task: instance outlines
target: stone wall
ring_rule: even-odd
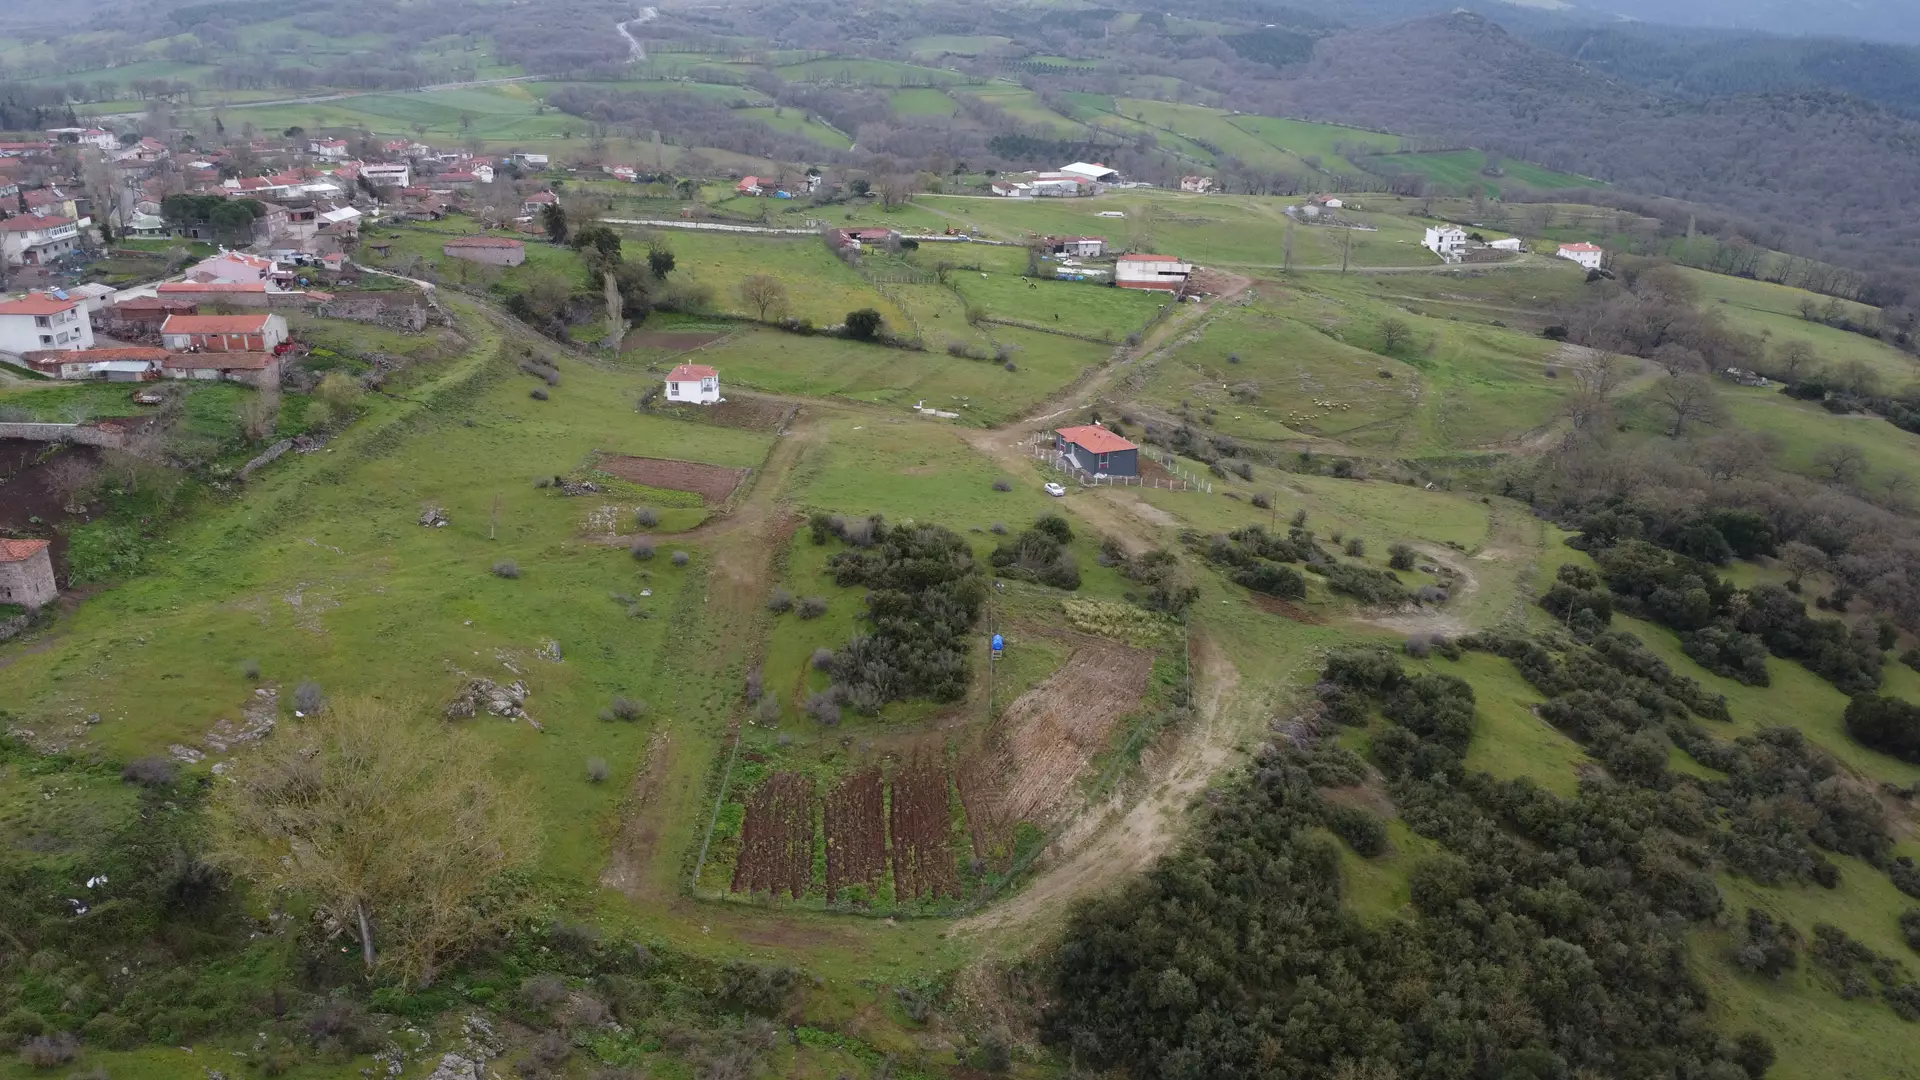
[[[10,438],[41,442],[66,442],[108,448],[121,448],[124,444],[124,433],[89,425],[46,423],[16,423],[0,422],[0,438]]]

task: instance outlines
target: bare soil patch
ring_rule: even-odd
[[[730,399],[707,405],[676,404],[656,407],[661,414],[684,420],[753,431],[776,431],[790,418],[797,408],[793,403],[771,398],[744,397]]]
[[[596,467],[618,478],[644,486],[697,493],[709,504],[725,502],[751,471],[745,468],[730,468],[695,462],[608,454],[600,459]]]
[[[871,890],[884,876],[887,859],[882,773],[878,767],[870,767],[845,776],[826,797],[823,816],[826,844],[826,876],[829,902],[836,899],[843,888],[857,886]]]
[[[894,773],[890,814],[891,849],[896,899],[903,902],[919,898],[961,897],[962,891],[950,843],[949,769],[942,759],[918,756]]]
[[[811,878],[813,841],[813,783],[805,774],[784,772],[774,774],[748,799],[740,849],[731,886],[732,892],[786,891],[796,900],[805,893]]]
[[[728,335],[723,332],[682,331],[678,332],[635,329],[629,333],[623,341],[621,348],[623,352],[644,349],[650,349],[676,353],[688,351],[722,340]]]
[[[1011,849],[1015,827],[1023,821],[1044,827],[1052,823],[1082,770],[1110,741],[1112,729],[1120,719],[1137,708],[1146,690],[1154,656],[1150,651],[1101,642],[1079,646],[1059,672],[1009,705],[989,732],[981,751],[968,757],[958,782],[973,833],[976,854],[1005,856]]]

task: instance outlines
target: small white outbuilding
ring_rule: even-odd
[[[717,369],[706,365],[681,364],[672,369],[666,379],[666,397],[668,401],[701,404],[714,404],[722,400]]]

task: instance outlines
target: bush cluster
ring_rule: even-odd
[[[865,586],[868,626],[832,656],[828,669],[833,677],[832,702],[835,720],[840,703],[870,716],[889,702],[918,696],[949,702],[964,697],[970,674],[967,637],[985,601],[987,587],[966,540],[941,526],[890,527],[878,516],[853,524],[816,515],[814,535],[822,541],[836,534],[853,547],[832,555],[827,564],[838,586]]]
[[[1147,587],[1143,593],[1127,593],[1127,599],[1148,609],[1179,618],[1183,618],[1199,594],[1199,589],[1173,552],[1157,548],[1135,555],[1130,554],[1115,539],[1103,539],[1100,562],[1115,568],[1129,581]]]
[[[1076,558],[1066,549],[1073,536],[1069,523],[1058,515],[1044,515],[1032,527],[996,547],[988,558],[998,577],[1027,581],[1067,590],[1078,590],[1081,580]]]

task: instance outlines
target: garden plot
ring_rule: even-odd
[[[695,493],[708,503],[724,503],[752,470],[743,468],[731,468],[687,461],[619,455],[609,455],[600,459],[596,468],[620,479],[647,487]]]
[[[893,777],[890,808],[891,854],[896,898],[901,901],[924,898],[959,897],[963,894],[950,837],[949,768],[941,758],[916,756],[912,762],[901,767]]]
[[[968,760],[959,777],[960,792],[972,829],[976,854],[983,856],[1010,852],[1017,824],[1050,822],[1079,773],[1093,757],[1108,746],[1115,723],[1137,708],[1147,689],[1154,655],[1146,650],[1103,642],[1084,644],[1074,651],[1065,667],[1037,687],[1020,696],[1006,709],[988,735],[984,750]]]
[[[882,773],[878,767],[870,767],[845,776],[826,797],[823,817],[825,836],[827,897],[830,904],[846,889],[859,887],[871,895],[884,878],[887,862],[886,831]]]
[[[780,772],[772,776],[749,798],[731,888],[733,892],[769,892],[777,896],[783,890],[797,900],[805,894],[812,877],[814,836],[812,779],[798,772]]]

